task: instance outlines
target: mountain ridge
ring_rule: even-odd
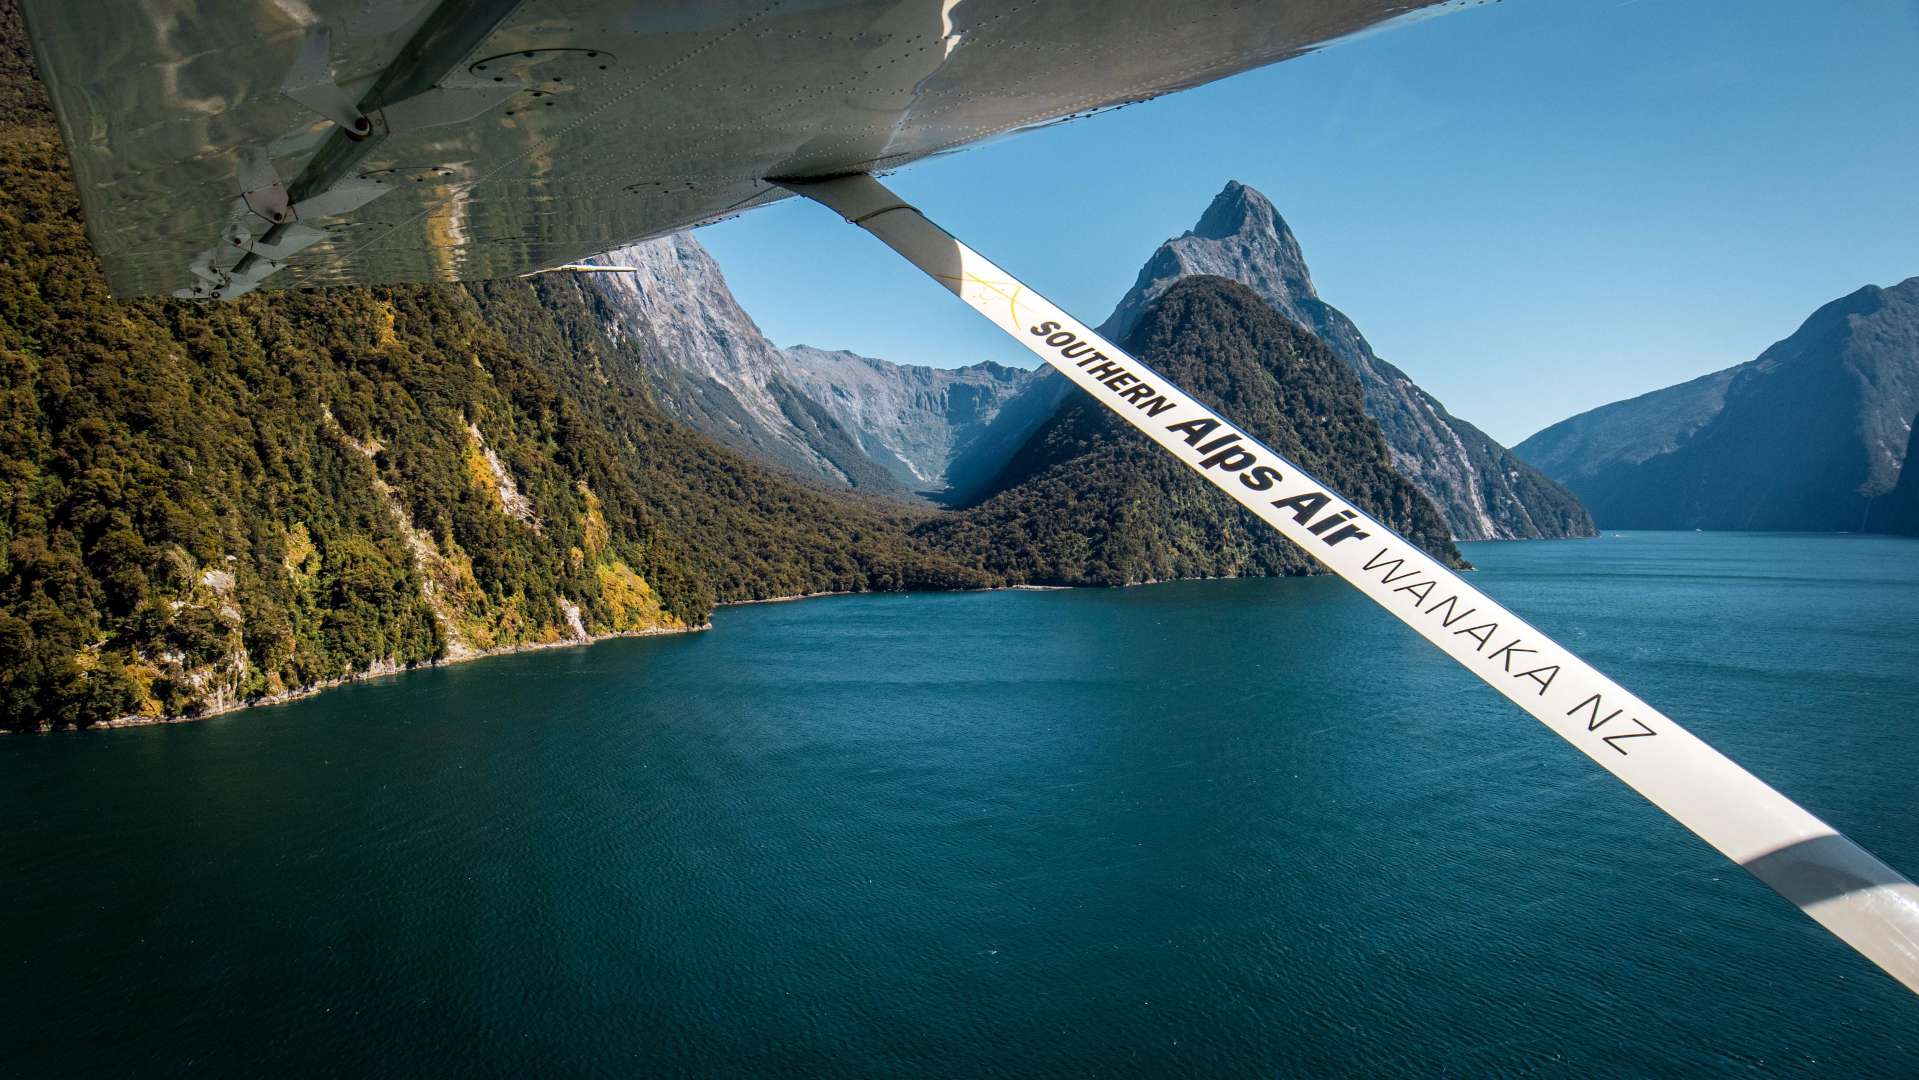
[[[1749,362],[1572,416],[1527,438],[1516,449],[1581,494],[1606,527],[1856,531],[1869,527],[1875,500],[1896,490],[1908,457],[1913,414],[1919,410],[1919,276],[1885,287],[1868,285],[1821,305],[1792,332]]]
[[[608,326],[658,358],[651,384],[661,404],[675,417],[716,440],[802,478],[835,487],[865,488],[903,496],[907,490],[862,450],[857,435],[786,378],[784,354],[767,339],[731,293],[717,264],[690,233],[677,233],[612,250],[594,261],[636,269],[591,275],[593,287],[604,297]]]
[[[993,427],[1003,406],[1017,401],[1009,421],[1026,405],[1020,394],[1035,373],[987,361],[950,369],[897,362],[800,344],[783,349],[771,343],[733,295],[718,264],[692,234],[680,233],[612,250],[595,261],[636,270],[592,275],[612,328],[646,345],[660,360],[652,376],[655,393],[671,414],[720,442],[812,483],[888,496],[949,501],[985,482],[998,463],[1008,424]]]

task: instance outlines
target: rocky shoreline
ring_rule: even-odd
[[[134,714],[95,724],[81,730],[113,729],[193,722],[260,707],[286,704],[344,686],[410,672],[450,666],[493,657],[546,650],[587,646],[614,639],[660,636],[701,632],[711,629],[711,622],[694,627],[667,627],[593,635],[550,642],[522,643],[405,665],[391,663],[379,664],[345,676],[319,682],[297,689],[177,716],[157,717]],[[51,733],[59,729],[49,724],[35,728],[35,733]],[[0,735],[11,733],[0,729]]]
[[[88,726],[86,731],[187,723],[257,708],[290,703],[348,685],[411,672],[455,665],[493,657],[545,650],[588,646],[609,640],[704,632],[714,628],[710,622],[698,626],[662,628],[604,634],[547,642],[523,643],[406,665],[380,664],[344,677],[327,680],[298,689],[167,718],[133,714]],[[714,607],[721,608],[780,603],[837,596],[873,595],[860,590],[837,590],[744,600],[719,601]],[[1065,591],[1076,586],[1018,584],[983,590],[956,590],[952,591]],[[43,734],[65,729],[43,724],[32,733]],[[1164,583],[1156,580],[1129,583],[1126,588]],[[0,728],[0,735],[15,734]]]

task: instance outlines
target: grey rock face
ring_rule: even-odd
[[[900,492],[906,490],[861,450],[857,438],[784,376],[785,359],[734,299],[717,264],[693,236],[683,233],[648,241],[607,253],[606,263],[636,266],[636,272],[596,274],[589,278],[604,301],[603,315],[612,330],[645,344],[644,353],[659,359],[647,376],[660,403],[671,415],[723,443],[806,478],[837,486]]]
[[[1515,449],[1578,492],[1606,527],[1854,531],[1892,520],[1907,493],[1896,489],[1909,453],[1915,411],[1919,411],[1919,276],[1886,289],[1870,285],[1821,307],[1795,332],[1745,364],[1572,417],[1535,434]]]
[[[987,362],[950,369],[898,364],[845,351],[829,351],[802,345],[783,350],[783,376],[815,401],[846,430],[852,432],[863,452],[909,490],[937,497],[974,481],[966,466],[1009,402],[1017,401],[1036,372]],[[962,463],[959,476],[952,471],[956,462]]]
[[[1551,538],[1594,535],[1592,519],[1572,494],[1468,423],[1454,416],[1396,367],[1380,359],[1349,318],[1319,298],[1297,240],[1270,202],[1259,191],[1230,181],[1189,232],[1160,246],[1100,331],[1110,339],[1122,338],[1151,302],[1182,277],[1211,274],[1246,284],[1286,317],[1316,334],[1360,377],[1367,409],[1387,436],[1395,466],[1436,504],[1458,539]]]
[[[637,267],[636,272],[593,275],[589,280],[604,302],[603,316],[614,331],[641,341],[655,361],[646,375],[665,411],[713,438],[804,478],[835,486],[899,495],[917,493],[945,501],[981,486],[1050,413],[1026,391],[1037,373],[987,362],[953,369],[911,365],[805,346],[782,350],[771,343],[733,297],[717,264],[692,235],[676,234],[607,253],[604,262]]]

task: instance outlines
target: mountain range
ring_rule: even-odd
[[[1854,531],[1893,527],[1904,520],[1914,478],[1902,476],[1919,407],[1919,276],[1890,287],[1867,286],[1818,308],[1797,330],[1749,362],[1580,414],[1550,426],[1519,444],[1514,451],[1574,490],[1608,528]]]
[[[1078,392],[1058,374],[987,365],[941,370],[800,346],[782,351],[767,340],[731,295],[717,266],[692,237],[676,236],[609,253],[606,262],[639,266],[638,273],[597,275],[613,324],[672,325],[657,354],[669,358],[656,380],[662,402],[675,416],[713,437],[811,480],[883,493],[912,491],[951,505],[972,505],[1007,489],[1025,475],[1003,473],[1043,424],[1060,413]],[[1251,187],[1233,181],[1214,199],[1192,230],[1159,246],[1101,329],[1117,341],[1163,291],[1186,276],[1211,275],[1241,282],[1293,322],[1316,334],[1359,378],[1368,410],[1385,433],[1394,464],[1439,508],[1454,536],[1463,539],[1591,536],[1593,523],[1572,494],[1448,411],[1402,372],[1379,358],[1348,317],[1318,297],[1297,239],[1269,201]]]
[[[844,351],[828,351],[801,345],[783,349],[786,377],[854,435],[863,450],[908,489],[942,502],[960,502],[992,477],[1012,449],[1002,444],[1042,422],[1044,415],[1034,415],[1037,400],[1025,392],[1039,373],[987,361],[955,368],[904,365]]]
[[[632,272],[591,274],[603,323],[616,337],[649,355],[666,359],[651,372],[651,387],[666,412],[718,441],[800,477],[836,486],[903,494],[908,490],[862,448],[856,434],[786,378],[786,356],[762,335],[731,294],[717,265],[693,236],[683,233],[617,249],[603,257],[611,263],[636,267]]]
[[[1018,400],[1035,372],[988,363],[949,368],[909,365],[802,345],[783,350],[768,340],[732,295],[717,264],[692,235],[681,233],[611,251],[600,262],[635,267],[634,271],[591,275],[603,318],[613,332],[659,358],[650,378],[659,402],[670,414],[720,442],[816,484],[893,495],[921,494],[943,501],[988,479],[1012,448],[996,449],[995,437],[1008,426],[1028,431],[1038,420],[1001,419],[1002,407]]]

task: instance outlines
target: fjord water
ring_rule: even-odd
[[[1185,583],[1123,590],[850,597],[722,610],[711,633],[506,657],[359,685],[294,704],[183,725],[0,740],[0,1070],[10,1074],[945,1075],[1655,1074],[1702,1070],[1844,1076],[1919,1074],[1919,1001],[1335,579]],[[1644,533],[1580,542],[1467,545],[1480,585],[1907,873],[1919,873],[1919,542],[1877,537]]]

